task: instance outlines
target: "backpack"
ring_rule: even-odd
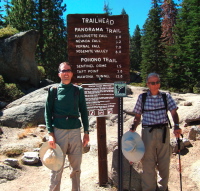
[[[149,111],[153,111],[165,109],[166,110],[166,114],[168,122],[170,126],[170,128],[172,128],[171,123],[168,116],[167,111],[168,113],[168,107],[167,102],[166,93],[163,92],[161,93],[165,107],[163,108],[152,110],[147,110]],[[145,110],[144,109],[144,107],[146,101],[147,93],[143,93],[142,96],[142,114]]]

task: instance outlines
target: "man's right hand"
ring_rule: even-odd
[[[178,127],[174,128],[174,134],[176,138],[180,138],[182,134],[182,129]]]
[[[141,114],[135,114],[135,115],[132,126],[131,126],[130,130],[131,132],[135,132],[138,125],[139,125],[141,118]]]
[[[55,142],[56,144],[55,139],[54,133],[49,133],[49,141],[48,141],[50,148],[55,149],[56,147],[56,145]]]
[[[133,123],[130,129],[131,132],[135,132],[136,131],[136,127],[135,129],[134,125]]]

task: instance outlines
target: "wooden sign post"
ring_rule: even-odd
[[[105,117],[97,117],[97,132],[98,150],[98,159],[99,179],[99,186],[105,186],[108,182],[108,172],[107,157],[107,153],[106,136],[106,121]]]
[[[100,83],[96,84],[83,84],[82,86],[84,89],[86,100],[87,107],[88,111],[88,116],[98,116],[97,119],[97,132],[98,152],[98,156],[99,178],[99,186],[103,186],[107,184],[108,182],[107,158],[106,134],[106,118],[105,116],[113,114],[118,114],[118,99],[114,96],[113,91],[114,93],[114,84],[110,83]]]

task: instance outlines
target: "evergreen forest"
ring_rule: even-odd
[[[157,72],[162,77],[162,87],[174,91],[190,92],[195,93],[200,93],[200,6],[200,0],[180,0],[178,4],[171,0],[149,0],[152,4],[145,22],[142,29],[137,24],[133,34],[130,34],[130,73],[140,74],[143,84],[144,84],[148,73],[153,72]],[[58,63],[67,60],[67,43],[66,20],[63,16],[66,11],[67,14],[67,5],[63,3],[63,0],[0,0],[0,29],[11,27],[19,31],[26,31],[32,29],[38,30],[40,34],[40,38],[38,44],[36,52],[36,62],[45,69],[46,77],[47,78],[58,82],[57,71]],[[102,8],[105,14],[111,15],[111,9],[106,2]],[[126,14],[126,10],[122,9],[121,14]]]

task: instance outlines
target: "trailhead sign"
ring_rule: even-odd
[[[88,112],[88,116],[102,116],[114,114],[118,114],[118,99],[114,97],[114,84],[112,83],[99,83],[97,84],[84,84],[81,86],[85,89],[84,90],[86,101]]]
[[[129,43],[128,20],[128,15],[121,15],[109,16],[105,14],[69,14],[67,17],[68,46],[68,55],[70,64],[72,64],[74,73],[73,82],[78,83],[113,83],[116,81],[124,81],[129,82],[130,80],[129,67],[130,63],[129,56]]]

